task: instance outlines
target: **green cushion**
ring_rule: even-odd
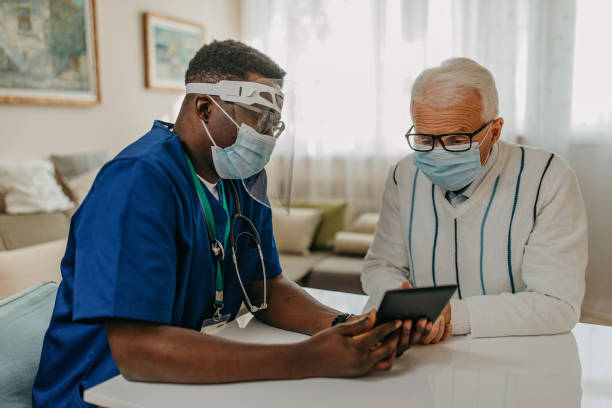
[[[48,327],[53,309],[58,285],[53,282],[44,282],[38,285],[0,301],[0,364],[0,395],[2,407],[12,408],[31,407],[32,401],[32,388],[40,360],[44,335]]]
[[[314,249],[327,249],[333,247],[333,240],[337,232],[345,229],[346,219],[347,201],[299,201],[291,203],[291,207],[302,208],[312,208],[320,210],[322,213],[321,221],[315,235],[312,247]]]

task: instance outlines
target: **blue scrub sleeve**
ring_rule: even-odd
[[[177,255],[175,241],[177,225],[177,198],[167,179],[150,164],[137,159],[126,159],[113,162],[103,169],[82,206],[78,224],[74,226],[76,243],[73,311],[73,321],[125,318],[171,325],[176,282]]]
[[[262,206],[262,226],[260,232],[260,238],[264,262],[266,269],[267,279],[270,279],[281,274],[282,270],[279,260],[279,257],[277,248],[273,234],[272,213],[270,208],[257,204],[257,206]],[[262,276],[259,271],[255,275],[255,280],[262,280]]]

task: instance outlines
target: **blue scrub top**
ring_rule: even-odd
[[[90,406],[82,400],[82,391],[119,374],[108,344],[104,323],[105,319],[124,318],[199,330],[204,319],[212,317],[215,291],[215,274],[204,216],[191,175],[183,155],[180,139],[170,131],[171,124],[155,121],[152,129],[102,168],[84,202],[72,218],[66,251],[61,266],[63,280],[59,287],[52,319],[44,340],[40,365],[33,389],[33,406]],[[242,213],[252,220],[259,233],[268,279],[281,274],[277,250],[272,231],[271,210],[252,199],[240,182],[236,182]],[[247,288],[254,280],[263,279],[256,245],[242,237],[238,242],[237,256],[240,274]],[[231,257],[227,256],[223,264],[225,283],[223,312],[236,316],[243,298]],[[211,204],[218,236],[223,237],[227,218],[220,202],[204,187]],[[235,212],[234,198],[228,181],[224,181],[230,215]],[[242,221],[236,220],[234,235],[242,230]]]

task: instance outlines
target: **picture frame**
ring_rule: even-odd
[[[144,47],[145,53],[145,86],[150,89],[176,91],[185,91],[184,77],[189,61],[204,44],[204,28],[201,24],[154,13],[143,13],[143,27],[145,43]]]
[[[11,0],[0,0],[0,28],[4,34],[0,39],[0,104],[67,105],[88,106],[99,104],[101,100],[100,89],[95,6],[95,0],[34,0],[30,2],[18,2]]]

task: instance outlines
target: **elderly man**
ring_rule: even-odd
[[[371,296],[369,306],[378,305],[385,291],[399,287],[424,287],[456,283],[458,291],[435,324],[419,321],[416,328],[432,328],[423,343],[436,343],[450,334],[468,334],[477,337],[554,334],[571,330],[578,320],[585,287],[584,276],[587,260],[587,224],[583,202],[575,174],[564,159],[547,151],[514,144],[500,140],[504,119],[498,116],[498,96],[493,77],[487,69],[467,58],[453,58],[420,74],[412,88],[411,113],[414,124],[405,136],[414,152],[391,168],[386,184],[381,213],[374,241],[364,261],[362,281],[365,292]],[[400,350],[408,346],[408,336],[402,336]]]

